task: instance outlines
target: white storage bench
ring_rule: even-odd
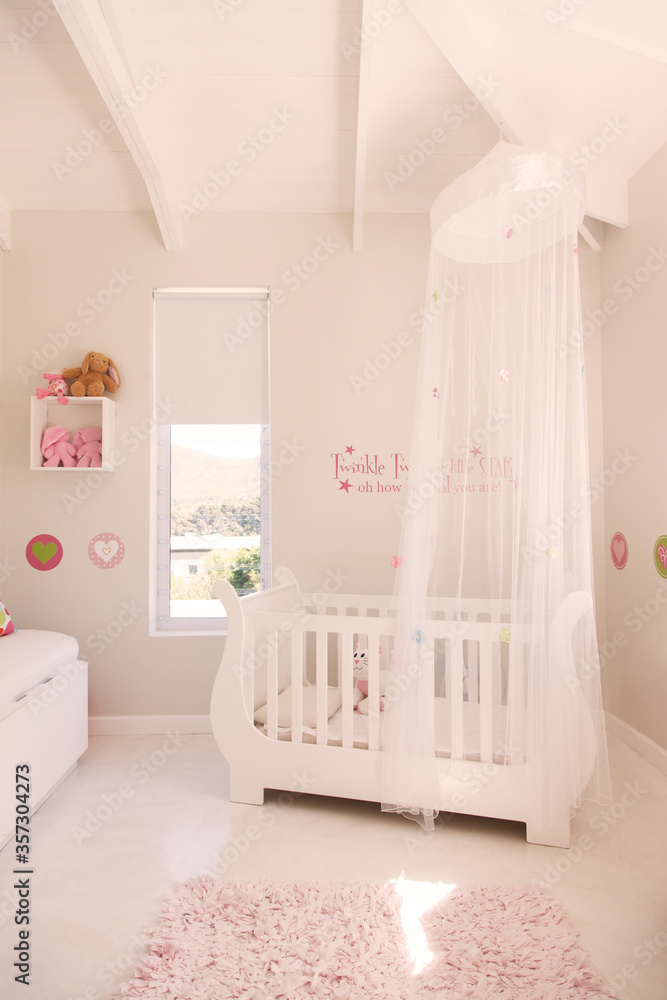
[[[57,632],[22,629],[0,638],[0,849],[14,836],[16,808],[16,764],[30,764],[30,812],[34,812],[74,767],[88,744],[87,664],[78,658],[78,644],[74,638]]]

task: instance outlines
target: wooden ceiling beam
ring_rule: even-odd
[[[165,247],[169,252],[183,250],[183,228],[181,216],[169,190],[168,178],[153,147],[142,101],[141,91],[134,87],[123,58],[119,52],[97,0],[69,0],[68,4],[58,4],[56,8],[68,32],[129,150],[146,185],[156,219]]]
[[[357,113],[353,221],[353,251],[362,250],[362,233],[365,202],[368,138],[370,110],[371,65],[372,57],[372,39],[368,37],[365,28],[369,21],[374,9],[373,0],[363,0],[359,66],[359,85]]]
[[[117,49],[135,86],[138,82],[130,55],[130,41],[127,23],[128,13],[125,0],[99,0],[101,10]]]
[[[579,227],[579,232],[584,238],[588,244],[595,252],[599,252],[602,247],[604,239],[604,226],[602,222],[586,215]]]

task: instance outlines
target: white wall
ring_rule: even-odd
[[[5,536],[3,553],[15,568],[1,592],[20,626],[58,629],[75,635],[90,666],[90,715],[205,714],[222,649],[221,637],[150,637],[148,625],[149,565],[149,445],[145,434],[151,381],[151,288],[172,285],[267,285],[284,290],[285,300],[272,315],[272,428],[274,461],[285,458],[273,481],[273,566],[290,565],[303,588],[316,590],[339,577],[345,591],[386,592],[393,588],[392,558],[399,544],[400,526],[395,510],[397,493],[376,486],[394,486],[392,454],[409,452],[418,345],[418,310],[423,306],[429,238],[427,217],[403,215],[366,217],[362,253],[351,252],[349,217],[203,214],[187,227],[184,253],[168,255],[162,248],[151,215],[123,213],[15,213],[13,220],[14,251],[6,258],[4,406],[2,453],[5,491],[2,500]],[[124,380],[116,398],[117,446],[123,461],[88,498],[68,511],[64,502],[88,476],[28,471],[29,398],[43,379],[36,369],[26,384],[22,375],[52,341],[50,333],[62,344],[46,370],[77,365],[91,348],[112,355]],[[25,562],[27,540],[39,533],[55,534],[65,547],[62,563],[50,572],[37,572]],[[127,548],[123,562],[113,570],[98,570],[87,558],[88,541],[101,530],[118,533]],[[589,395],[593,448],[600,445],[598,345],[589,345]],[[115,269],[128,284],[90,323],[85,300],[106,287]],[[336,481],[333,455],[353,446],[353,458],[384,466],[383,472],[343,474]],[[580,255],[585,303],[595,308],[599,294],[596,257],[584,247]],[[108,646],[97,633],[118,620],[125,606],[137,614]],[[183,346],[183,364],[198,365],[195,330]],[[595,509],[597,539],[603,537],[601,503]],[[81,328],[72,338],[59,336],[69,322]],[[314,271],[309,259],[317,245],[322,260]],[[351,482],[350,493],[340,489],[340,479]]]
[[[667,428],[665,401],[667,283],[667,203],[661,194],[667,169],[667,145],[634,177],[630,187],[630,227],[624,231],[608,228],[601,259],[602,297],[608,315],[602,329],[603,387],[605,462],[611,484],[605,495],[606,547],[607,644],[608,706],[613,713],[663,747],[667,747],[667,658],[666,654],[667,632],[667,584],[654,568],[653,551],[656,540],[667,531],[667,463],[664,459]],[[629,557],[626,567],[620,571],[612,565],[609,550],[611,538],[618,530],[627,537]],[[612,482],[611,470],[617,452],[628,454],[629,469]]]
[[[148,637],[149,555],[149,444],[145,434],[151,381],[151,288],[172,285],[267,285],[284,290],[285,300],[272,317],[273,457],[287,459],[273,481],[274,565],[291,565],[304,588],[320,588],[331,574],[344,573],[346,589],[385,590],[393,585],[392,556],[397,548],[399,525],[390,495],[357,492],[358,474],[349,495],[339,489],[330,455],[352,445],[358,455],[407,451],[417,353],[416,338],[373,380],[355,392],[350,376],[362,375],[366,362],[407,329],[409,316],[422,305],[429,228],[425,217],[373,217],[366,222],[364,253],[354,255],[349,245],[349,218],[321,216],[241,216],[212,213],[194,220],[186,230],[186,252],[170,255],[162,249],[150,214],[16,213],[13,220],[14,249],[6,262],[4,405],[3,444],[5,539],[4,553],[15,568],[2,593],[19,625],[56,629],[75,635],[90,665],[91,715],[196,714],[207,712],[211,686],[223,650],[221,637]],[[36,368],[25,384],[26,372],[45,349],[53,353],[46,371],[80,364],[86,350],[100,350],[115,358],[123,383],[115,398],[119,467],[75,507],[65,501],[85,489],[87,474],[28,471],[29,398],[43,379]],[[57,536],[65,549],[61,564],[47,573],[33,570],[24,559],[27,540],[42,532]],[[86,556],[89,540],[101,530],[119,534],[127,550],[123,563],[111,570],[96,569]],[[115,270],[127,284],[99,314],[91,313],[85,299],[106,288]],[[198,365],[195,330],[183,345],[183,364]],[[98,634],[120,618],[127,624],[109,646]],[[317,246],[322,260],[314,272],[309,258]],[[62,336],[69,323],[81,330],[74,337]],[[63,346],[55,352],[50,334]]]
[[[603,471],[603,430],[602,407],[601,343],[599,335],[584,339],[586,389],[588,404],[588,428],[590,483],[600,482]],[[604,638],[606,615],[605,558],[606,550],[605,541],[604,492],[597,492],[591,504],[593,563],[597,631],[600,638]],[[593,251],[580,237],[579,242],[579,256],[581,283],[581,303],[583,320],[600,308],[600,253]],[[606,686],[606,674],[602,672],[603,692]]]
[[[2,507],[3,485],[3,468],[2,461],[0,461],[0,600],[4,591],[5,580],[7,577],[7,569],[4,564],[3,555],[5,551],[3,541],[3,511]],[[4,342],[3,331],[3,324],[4,312],[3,307],[4,285],[4,261],[7,254],[0,251],[0,382],[2,381],[4,368],[3,359]],[[4,417],[5,415],[0,406],[0,413]],[[3,419],[2,426],[6,426]]]

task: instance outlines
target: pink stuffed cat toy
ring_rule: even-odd
[[[368,649],[363,649],[357,644],[354,654],[354,662],[353,675],[355,679],[355,688],[353,698],[355,710],[368,715],[370,706],[368,694]],[[387,671],[381,670],[379,676],[379,687],[381,696],[386,693],[386,679]],[[380,697],[380,711],[384,711],[384,700]],[[378,652],[382,653],[381,646]]]

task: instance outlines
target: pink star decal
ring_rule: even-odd
[[[470,450],[474,458],[481,454],[481,447],[477,446]]]
[[[346,446],[345,451],[346,454],[352,454],[356,449],[352,446]]]
[[[349,495],[349,490],[351,487],[351,485],[348,480],[345,481],[339,481],[340,483],[339,490],[345,490]]]

